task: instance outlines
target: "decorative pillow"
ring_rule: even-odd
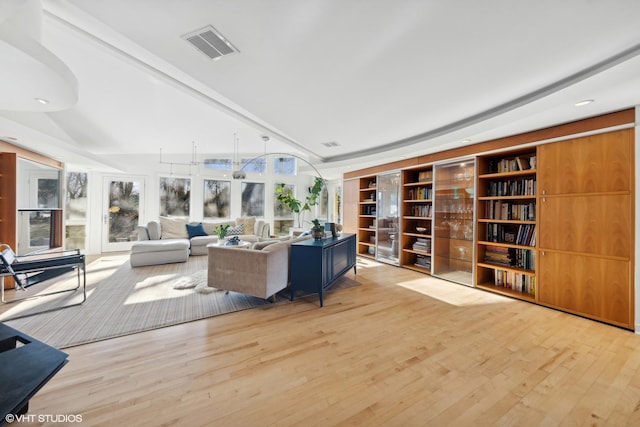
[[[227,236],[241,235],[244,234],[244,226],[245,225],[242,224],[235,226],[228,227],[226,235]]]
[[[160,221],[162,232],[162,239],[177,238],[188,238],[188,236],[185,225],[186,225],[187,221],[181,218],[176,218],[166,217],[160,216]]]
[[[253,217],[244,217],[236,218],[236,220],[235,225],[238,226],[242,225],[244,226],[244,230],[246,230],[246,234],[254,234],[254,230],[256,221],[256,217],[251,216]]]
[[[162,233],[161,226],[159,222],[157,221],[150,221],[147,225],[147,229],[149,240],[157,240],[161,239]]]
[[[202,223],[199,223],[195,224],[186,224],[186,228],[189,239],[193,237],[202,236],[207,236],[207,234],[205,231]]]

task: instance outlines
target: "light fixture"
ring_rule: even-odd
[[[594,102],[594,100],[592,99],[586,99],[588,100],[583,100],[575,103],[574,106],[579,107],[587,105]]]
[[[197,161],[197,149],[196,145],[194,141],[192,141],[192,156],[190,162],[168,162],[162,160],[162,150],[160,147],[160,155],[159,164],[165,164],[170,165],[170,174],[173,174],[173,165],[182,166],[189,166],[189,170],[193,166],[197,166],[201,163]]]
[[[35,101],[41,104],[45,105],[49,103],[49,101],[45,99],[41,98],[34,98]]]

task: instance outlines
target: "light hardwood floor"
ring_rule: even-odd
[[[415,272],[359,259],[357,279],[361,286],[327,293],[323,308],[311,297],[68,349],[70,362],[31,401],[30,414],[81,414],[84,425],[177,426],[331,426],[335,425],[390,426],[582,426],[640,426],[640,337],[631,332],[549,309],[435,279]]]

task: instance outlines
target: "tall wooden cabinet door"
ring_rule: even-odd
[[[630,191],[633,165],[633,157],[632,150],[634,135],[632,128],[618,131],[538,146],[538,163],[537,167],[539,195],[592,193]]]
[[[629,261],[546,251],[541,251],[539,263],[540,268],[539,277],[540,285],[538,291],[539,303],[552,307],[562,309],[627,328],[633,328],[633,301],[629,284],[630,283],[631,267]]]
[[[629,259],[632,250],[630,236],[632,232],[632,222],[630,204],[630,194],[622,195],[615,193],[611,195],[548,197],[542,196],[539,205],[540,212],[538,241],[540,250],[557,250],[622,258]]]
[[[633,129],[618,131],[538,146],[539,229],[538,234],[539,264],[537,291],[540,303],[632,329],[634,312],[633,301],[634,203],[632,190],[633,168]]]
[[[359,203],[359,179],[343,180],[342,220],[343,222],[343,231],[349,233],[357,233],[358,229]]]

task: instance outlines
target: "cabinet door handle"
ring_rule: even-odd
[[[544,195],[546,194],[546,190],[543,189],[542,192],[543,196]]]

